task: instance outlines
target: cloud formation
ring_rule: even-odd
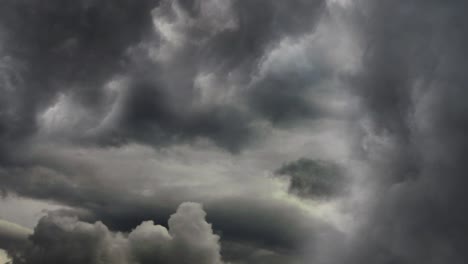
[[[464,249],[467,235],[466,192],[463,188],[466,184],[466,123],[465,103],[467,78],[464,72],[466,65],[467,24],[463,18],[462,10],[467,4],[461,1],[446,2],[438,1],[365,1],[355,1],[354,11],[356,32],[361,41],[367,45],[361,73],[356,76],[355,88],[362,100],[367,115],[359,153],[363,153],[363,160],[371,167],[366,180],[372,188],[364,206],[366,213],[361,216],[362,223],[356,234],[345,257],[348,263],[464,263],[468,258]]]
[[[148,1],[135,2],[129,1],[75,1],[71,2],[51,1],[45,6],[39,3],[22,1],[5,1],[1,24],[5,30],[2,39],[2,82],[6,101],[2,104],[3,143],[13,140],[21,141],[36,134],[68,141],[107,145],[120,145],[129,142],[138,142],[158,146],[205,138],[212,140],[218,146],[236,152],[243,148],[255,134],[255,119],[251,112],[258,110],[269,118],[278,119],[277,108],[270,103],[283,104],[285,113],[303,112],[306,106],[290,96],[285,97],[272,90],[268,91],[253,82],[256,66],[275,43],[285,37],[299,36],[313,29],[322,1],[295,1],[290,5],[282,5],[265,1],[246,3],[228,0],[216,1]],[[288,13],[296,11],[299,17],[293,20]],[[252,86],[246,92],[240,86]],[[287,86],[293,85],[291,80],[285,80]],[[259,6],[263,6],[261,13],[256,14]],[[9,152],[5,144],[3,152]],[[34,93],[28,92],[34,86]]]
[[[71,1],[3,0],[0,4],[0,188],[2,197],[25,197],[30,203],[2,200],[10,209],[0,211],[0,249],[7,249],[15,263],[224,263],[315,263],[319,264],[352,263],[465,263],[468,257],[464,249],[468,235],[465,200],[467,146],[466,65],[467,27],[464,1],[376,0],[251,1],[231,0],[87,0]],[[26,223],[29,228],[43,214],[28,241],[29,230],[16,225]]]
[[[310,99],[310,92],[315,90],[312,84],[330,76],[330,65],[319,66],[328,59],[317,54],[303,61],[310,73],[303,73],[300,64],[289,72],[284,71],[297,54],[282,56],[290,50],[284,43],[301,39],[299,53],[320,53],[313,49],[315,27],[321,19],[325,1],[292,1],[288,4],[260,0],[251,2],[224,0],[196,1],[68,1],[49,1],[46,5],[35,1],[8,1],[2,3],[0,23],[0,90],[3,95],[0,104],[0,189],[4,195],[14,194],[68,207],[66,214],[78,217],[77,223],[101,221],[103,226],[93,225],[94,232],[106,234],[105,228],[127,233],[143,220],[150,219],[165,222],[178,204],[190,200],[204,203],[213,223],[228,240],[252,245],[252,251],[267,251],[278,257],[296,251],[303,241],[313,240],[308,233],[327,225],[312,213],[306,212],[286,196],[283,186],[262,175],[284,161],[285,152],[270,161],[266,154],[262,165],[252,164],[242,153],[255,157],[255,148],[279,129],[293,126],[303,120],[316,120],[329,114],[329,109]],[[266,226],[266,218],[275,218],[275,212],[284,212],[285,217],[271,220]],[[249,210],[256,210],[259,217],[249,217]],[[105,240],[114,240],[115,233],[111,232]],[[297,224],[292,228],[286,227],[288,221]],[[281,85],[276,85],[274,79],[281,80]],[[291,93],[281,87],[291,87]]]
[[[3,220],[0,220],[0,248],[9,251],[10,253],[22,250],[27,242],[27,237],[33,232],[29,229],[14,223]]]
[[[344,191],[345,181],[342,170],[339,166],[330,162],[319,160],[313,160],[302,158],[300,160],[285,164],[274,172],[279,176],[289,176],[290,180],[289,191],[302,197],[325,198],[337,195]]]
[[[200,204],[192,203],[184,203],[179,206],[176,213],[171,216],[168,222],[168,229],[160,225],[156,225],[151,221],[143,222],[128,234],[110,231],[103,223],[97,222],[93,224],[80,221],[73,217],[52,213],[40,220],[29,240],[22,250],[13,250],[13,263],[23,263],[27,264],[42,263],[118,263],[126,264],[131,263],[187,263],[210,264],[222,264],[220,253],[219,236],[213,234],[211,226],[205,220],[205,213]]]

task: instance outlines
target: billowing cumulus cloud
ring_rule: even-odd
[[[24,247],[18,250],[13,250],[13,263],[120,263],[124,264],[133,263],[187,263],[222,264],[220,253],[219,236],[214,235],[210,224],[205,221],[205,213],[200,205],[195,203],[185,203],[180,205],[176,213],[171,216],[168,222],[168,229],[160,225],[156,225],[151,221],[143,222],[128,234],[110,231],[102,222],[91,223],[81,222],[75,218],[57,213],[51,213],[40,220],[29,240],[23,239]]]

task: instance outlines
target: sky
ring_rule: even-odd
[[[467,263],[468,217],[467,203],[468,139],[468,74],[468,25],[465,1],[419,0],[91,0],[1,0],[0,5],[0,264],[156,264],[354,264]]]

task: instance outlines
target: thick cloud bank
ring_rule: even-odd
[[[151,221],[143,222],[128,234],[110,231],[103,223],[97,222],[93,224],[79,221],[75,218],[52,213],[40,220],[33,233],[20,251],[12,249],[13,263],[37,264],[42,263],[109,263],[134,264],[157,263],[183,263],[206,264],[222,264],[220,253],[219,236],[213,234],[211,226],[205,219],[206,214],[200,205],[195,203],[184,203],[179,206],[176,213],[171,216],[168,222],[168,229],[160,225],[156,225]]]

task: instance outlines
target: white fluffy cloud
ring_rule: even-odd
[[[23,247],[12,250],[14,263],[34,264],[43,263],[59,263],[120,264],[173,263],[208,264],[222,264],[220,252],[219,237],[213,233],[211,226],[205,219],[206,214],[200,204],[194,203],[184,203],[179,206],[176,213],[171,216],[168,222],[168,229],[160,225],[156,225],[151,221],[143,222],[128,234],[119,232],[114,232],[101,222],[91,223],[82,222],[73,217],[65,216],[59,213],[51,213],[40,220],[33,233]]]
[[[129,239],[131,250],[138,263],[179,263],[202,264],[221,264],[222,262],[220,253],[219,236],[214,234],[210,224],[205,221],[206,214],[199,203],[185,203],[180,205],[176,213],[171,216],[168,222],[169,229],[159,225],[156,225],[151,221],[144,222],[132,231],[129,235]]]

